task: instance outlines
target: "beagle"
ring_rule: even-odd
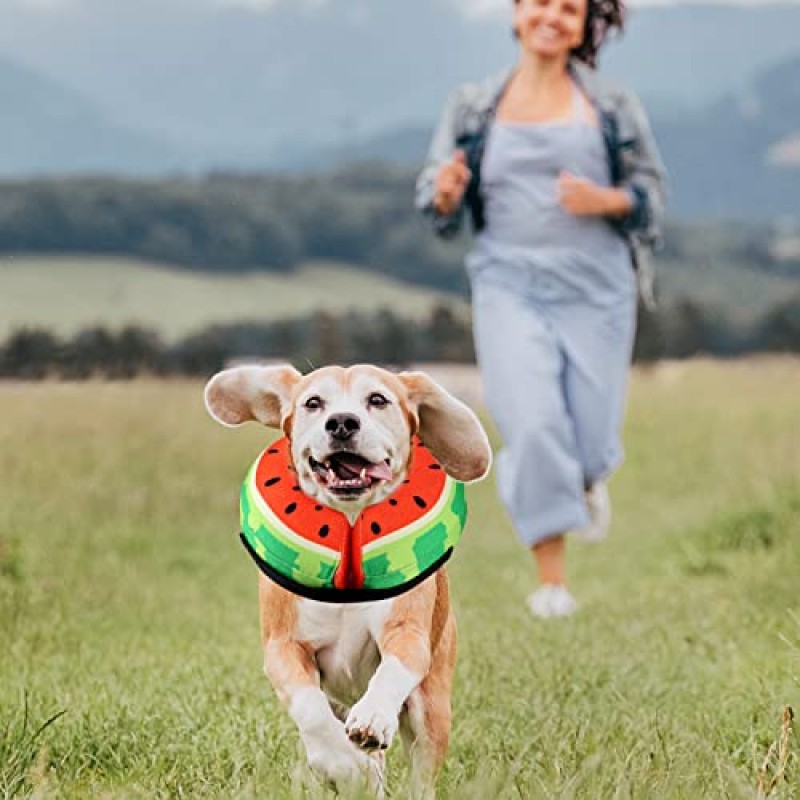
[[[426,518],[452,506],[463,523],[466,510],[439,502],[440,510],[429,508],[423,491],[439,480],[443,494],[452,486],[483,479],[491,467],[491,451],[485,431],[473,412],[422,372],[392,373],[367,364],[350,367],[324,367],[304,376],[289,366],[242,366],[217,373],[206,385],[205,402],[211,416],[226,427],[253,421],[284,431],[285,448],[271,446],[257,463],[243,489],[243,528],[251,528],[245,543],[260,566],[259,601],[265,673],[298,729],[312,769],[338,788],[367,785],[378,797],[383,794],[384,752],[399,731],[411,759],[413,784],[422,795],[430,796],[447,748],[451,723],[451,688],[456,649],[456,625],[450,602],[445,569],[447,525],[436,525],[425,539],[438,545],[427,551],[417,534]],[[398,521],[382,540],[365,544],[366,537],[384,535],[378,511],[398,508],[404,491],[411,492],[420,512],[411,526]],[[273,531],[259,514],[270,515],[265,485],[281,483],[267,465],[282,459],[286,462],[291,503],[278,499]],[[411,575],[383,568],[405,541],[410,530],[414,553],[430,555]],[[301,556],[268,564],[268,546],[256,537],[275,534],[306,548]],[[339,544],[331,547],[331,525],[316,525],[314,513],[336,515],[343,523]],[[303,508],[300,536],[286,527]],[[253,491],[252,508],[245,506],[248,484]],[[385,550],[382,558],[369,556],[376,546]],[[415,468],[419,490],[408,484]],[[368,528],[359,523],[372,513]],[[297,564],[313,564],[304,573]],[[329,558],[340,547],[339,558]]]

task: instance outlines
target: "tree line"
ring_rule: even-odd
[[[417,361],[472,362],[474,358],[469,322],[446,305],[438,305],[423,320],[402,318],[387,308],[369,313],[349,312],[337,315],[322,311],[292,319],[269,323],[251,322],[209,326],[174,343],[166,343],[156,332],[140,326],[128,326],[116,331],[103,327],[88,328],[69,338],[59,337],[44,328],[26,328],[14,331],[0,347],[0,378],[39,379],[47,378],[80,379],[95,377],[125,379],[145,374],[161,376],[208,376],[234,360],[259,359],[277,359],[293,362],[302,372],[324,364],[365,362],[403,366]]]
[[[470,321],[445,305],[439,305],[423,321],[403,318],[386,308],[369,314],[352,312],[338,315],[322,312],[275,323],[246,323],[210,326],[175,343],[166,343],[153,331],[133,325],[117,331],[95,326],[66,339],[44,329],[24,329],[13,332],[0,347],[0,377],[32,380],[50,378],[78,380],[91,378],[128,379],[141,375],[206,377],[234,361],[252,358],[288,361],[302,371],[332,363],[346,364],[364,362],[401,367],[420,362],[473,363],[475,358]],[[800,353],[800,295],[777,306],[745,330],[723,315],[686,299],[661,308],[656,313],[641,310],[634,360],[642,364],[665,358],[685,358],[702,354],[730,357],[752,353],[779,352]]]
[[[464,289],[462,262],[465,247],[437,241],[426,229],[426,224],[413,209],[413,176],[410,172],[375,166],[358,168],[332,175],[294,176],[214,174],[201,178],[128,179],[124,178],[74,178],[2,182],[0,194],[0,254],[36,253],[126,255],[198,270],[221,272],[265,271],[288,272],[309,260],[333,260],[364,267],[402,280],[438,288]]]

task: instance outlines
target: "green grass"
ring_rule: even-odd
[[[438,789],[445,798],[753,798],[766,749],[779,735],[783,707],[800,703],[800,363],[778,360],[736,364],[669,365],[635,376],[626,430],[627,462],[612,484],[616,523],[610,540],[600,545],[573,545],[568,553],[573,587],[583,606],[576,618],[552,623],[529,619],[523,601],[534,584],[530,560],[516,543],[491,481],[469,488],[472,519],[450,569],[460,632],[452,746]],[[242,473],[266,439],[257,427],[225,431],[203,415],[200,383],[0,385],[0,797],[75,798],[279,798],[297,796],[307,785],[293,727],[261,674],[254,570],[236,538],[236,495]],[[771,797],[799,798],[797,734],[792,736],[788,778]],[[390,798],[406,798],[404,758],[398,746],[390,755]]]
[[[42,326],[65,337],[93,324],[118,329],[129,323],[141,324],[159,332],[168,340],[174,340],[211,324],[247,321],[268,322],[302,315],[323,309],[335,312],[356,309],[386,307],[405,317],[421,318],[439,301],[467,312],[464,301],[448,293],[400,283],[379,274],[336,263],[313,263],[286,276],[276,273],[213,274],[149,264],[138,260],[106,257],[5,257],[0,258],[0,341],[20,326]]]

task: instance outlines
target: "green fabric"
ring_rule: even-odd
[[[326,587],[332,585],[333,576],[338,562],[338,556],[332,550],[329,557],[305,547],[298,547],[286,533],[283,525],[276,517],[263,514],[261,507],[254,501],[253,484],[254,464],[243,484],[240,496],[240,521],[242,532],[258,556],[288,578],[310,587]]]
[[[464,485],[448,477],[434,507],[397,531],[387,534],[386,540],[379,540],[362,547],[362,563],[365,579],[363,589],[395,589],[411,581],[433,565],[458,543],[466,521],[467,511]],[[339,554],[336,550],[302,538],[275,515],[261,496],[257,496],[254,475],[256,468],[255,464],[248,473],[241,490],[240,503],[242,533],[256,554],[268,565],[291,581],[310,588],[333,587],[333,577],[339,562]],[[328,514],[339,514],[332,509],[325,509]]]

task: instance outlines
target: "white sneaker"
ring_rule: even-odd
[[[527,606],[533,615],[542,618],[564,617],[572,615],[578,609],[578,604],[566,588],[561,585],[544,584],[527,598]]]
[[[589,525],[582,529],[572,532],[575,537],[586,542],[598,542],[608,537],[611,521],[611,504],[607,487],[604,482],[600,481],[592,485],[585,493],[586,506],[590,519]]]

